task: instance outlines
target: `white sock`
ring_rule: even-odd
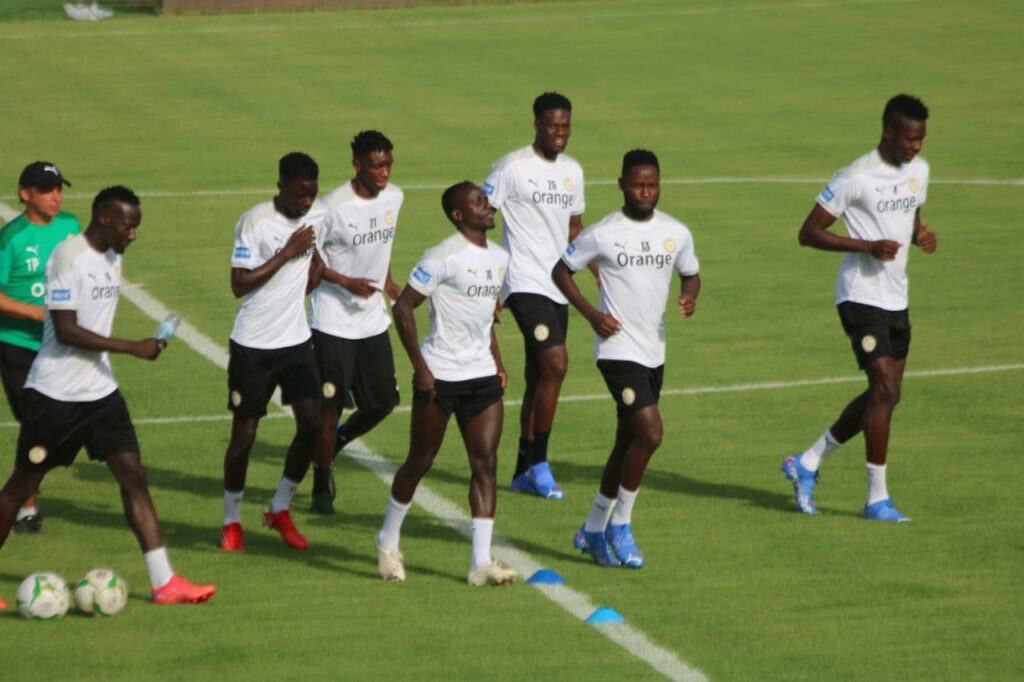
[[[491,562],[491,550],[494,519],[490,518],[479,518],[473,517],[471,523],[472,551],[471,571],[476,569]]]
[[[595,497],[592,509],[584,525],[585,532],[604,532],[615,505],[615,500],[607,498],[599,491]]]
[[[621,525],[631,523],[631,516],[634,503],[638,494],[639,490],[629,491],[620,485],[618,493],[617,502],[611,520],[612,525]]]
[[[233,523],[241,523],[241,510],[244,491],[235,492],[224,490],[224,516],[223,525],[227,525]]]
[[[870,505],[889,497],[886,484],[886,465],[877,465],[870,463],[866,463],[868,485],[867,498],[867,504]]]
[[[146,563],[149,574],[151,585],[154,590],[164,586],[172,578],[174,574],[169,561],[165,546],[157,549],[144,554],[144,558]]]
[[[27,506],[19,508],[16,517],[16,522],[21,520],[27,517],[38,515],[38,510],[36,506]]]
[[[299,484],[291,480],[286,477],[282,477],[270,504],[270,513],[276,513],[289,508],[295,492]]]
[[[399,503],[394,498],[389,496],[383,524],[376,537],[376,546],[381,549],[396,549],[399,545],[401,526],[408,511],[411,506],[411,502],[406,504]]]
[[[826,430],[820,438],[809,448],[802,453],[800,458],[800,462],[803,467],[809,471],[816,472],[829,456],[842,445],[836,440],[829,430]]]

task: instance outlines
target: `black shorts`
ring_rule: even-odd
[[[496,375],[455,382],[435,380],[435,394],[432,401],[447,419],[454,413],[460,422],[477,416],[503,397],[503,391],[500,380]],[[429,394],[414,391],[413,402],[422,405],[431,401]]]
[[[26,389],[25,404],[29,414],[19,433],[15,467],[22,470],[47,471],[58,466],[69,466],[75,459],[81,448],[85,446],[89,459],[103,461],[110,455],[139,451],[138,440],[125,403],[119,390],[94,402],[72,402],[56,400],[31,389]]]
[[[533,359],[540,351],[556,346],[565,345],[568,326],[568,305],[557,303],[544,295],[529,293],[512,293],[505,301],[504,306],[510,309],[523,336],[527,359]]]
[[[597,365],[617,406],[617,416],[621,418],[628,417],[643,408],[658,404],[664,376],[664,364],[654,369],[635,362],[618,360],[598,360]]]
[[[860,369],[865,369],[873,360],[888,355],[898,361],[907,357],[911,339],[911,327],[908,310],[891,311],[868,305],[847,301],[836,306],[845,332],[849,338]]]
[[[304,400],[319,401],[321,393],[318,369],[311,339],[295,346],[278,349],[253,349],[231,341],[228,374],[229,399],[227,408],[233,411],[236,418],[243,419],[260,418],[266,414],[266,406],[278,385],[282,388],[282,402],[289,404]]]
[[[8,343],[0,342],[0,378],[12,412],[16,420],[20,423],[24,423],[26,415],[25,409],[23,405],[26,391],[24,387],[31,366],[37,355],[36,351]]]
[[[321,380],[321,390],[323,406],[337,409],[358,407],[362,410],[390,410],[399,404],[399,392],[396,381],[392,345],[387,331],[372,337],[352,340],[313,330],[313,343]]]

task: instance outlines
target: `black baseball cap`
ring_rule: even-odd
[[[64,178],[57,166],[51,162],[37,161],[26,166],[19,177],[19,186],[43,189],[53,188],[62,185],[71,186],[70,182]]]

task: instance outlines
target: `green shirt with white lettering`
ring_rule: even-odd
[[[62,241],[81,232],[80,222],[71,213],[59,212],[48,225],[38,225],[30,222],[23,212],[0,230],[0,290],[8,297],[21,302],[39,306],[45,305],[46,264],[54,248]],[[38,351],[42,341],[43,325],[40,321],[0,315],[0,341],[32,350]]]

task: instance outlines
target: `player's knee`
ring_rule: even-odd
[[[878,405],[884,406],[890,409],[894,409],[901,399],[901,392],[899,382],[891,379],[886,379],[872,387],[872,402]]]
[[[568,355],[564,353],[553,354],[545,358],[541,366],[541,371],[544,378],[550,380],[562,381],[567,374],[568,364]]]

